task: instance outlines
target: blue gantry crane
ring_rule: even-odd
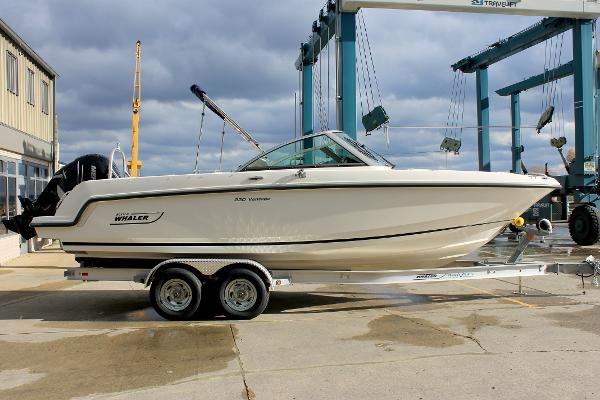
[[[596,206],[600,206],[597,190],[598,139],[595,97],[597,93],[594,45],[594,19],[600,16],[600,3],[596,0],[519,0],[502,2],[473,0],[329,0],[312,26],[312,32],[307,42],[300,45],[300,54],[294,66],[300,71],[302,134],[307,135],[314,132],[314,95],[315,81],[314,71],[322,52],[333,39],[335,43],[336,113],[336,128],[355,138],[357,133],[357,53],[357,11],[362,8],[469,12],[497,14],[547,16],[542,21],[508,38],[496,42],[480,53],[465,58],[452,65],[453,70],[476,74],[479,170],[491,171],[490,150],[490,111],[488,77],[488,69],[491,65],[556,36],[569,30],[573,30],[573,61],[553,71],[557,80],[561,74],[572,74],[574,78],[575,117],[576,131],[575,138],[576,158],[567,175],[560,180],[565,183],[563,194],[575,194],[577,206],[573,211],[570,221],[571,235],[576,242],[583,244],[595,243],[600,237],[600,214]],[[526,87],[540,81],[535,77],[506,89],[511,97],[513,144],[513,171],[519,172],[521,158],[520,133],[519,94]],[[387,116],[374,110],[368,110],[372,118],[367,120],[370,127],[365,126],[366,130],[385,124]]]
[[[465,73],[476,73],[476,84],[478,135],[478,148],[479,170],[484,171],[491,171],[490,150],[490,109],[488,79],[488,68],[492,65],[566,31],[573,27],[574,19],[552,17],[543,20],[533,26],[505,39],[499,41],[491,45],[485,50],[471,56],[464,58],[452,65],[453,70],[459,70]]]
[[[523,148],[521,144],[521,117],[520,96],[521,92],[547,84],[574,74],[574,61],[570,61],[555,68],[547,70],[540,74],[495,91],[499,96],[510,96],[512,137],[512,147],[511,145],[512,158],[511,171],[515,173],[522,173],[522,156]]]
[[[490,171],[490,135],[488,79],[488,67],[497,62],[569,30],[573,31],[573,60],[550,70],[496,91],[500,96],[510,96],[512,137],[512,172],[521,173],[521,154],[523,150],[521,141],[520,92],[572,75],[574,84],[575,160],[570,164],[565,161],[566,175],[557,177],[562,183],[563,215],[566,219],[568,212],[566,196],[574,195],[575,207],[569,218],[569,230],[574,241],[583,245],[595,244],[600,238],[600,217],[597,179],[598,173],[598,152],[596,103],[597,87],[594,38],[595,20],[550,17],[544,19],[538,23],[512,36],[497,42],[481,52],[463,59],[452,65],[452,69],[476,74],[479,170]],[[558,148],[562,156],[562,147],[565,141],[556,141],[552,143]],[[552,108],[546,118],[546,123],[551,114]]]
[[[366,8],[463,12],[512,15],[548,16],[559,17],[550,21],[550,25],[557,24],[553,29],[570,29],[570,18],[595,18],[600,15],[600,5],[597,0],[522,0],[506,1],[468,0],[327,0],[325,7],[320,11],[318,19],[313,22],[311,34],[307,42],[300,44],[300,54],[294,66],[300,71],[301,103],[301,123],[303,135],[313,133],[314,103],[314,81],[313,70],[323,50],[331,40],[335,39],[336,87],[335,93],[336,111],[336,128],[345,132],[355,138],[357,129],[357,11]],[[480,84],[479,93],[487,92],[487,71],[483,68],[477,68]],[[375,119],[370,122],[370,129],[385,120],[385,115],[374,109],[369,111]],[[542,35],[552,35],[552,31],[546,31],[547,26],[542,26],[533,31],[542,31],[538,43],[546,39]],[[485,104],[486,97],[480,100],[482,118],[489,109]],[[515,38],[510,41],[510,46],[517,46],[513,53],[518,52],[519,41]],[[530,43],[533,36],[521,36],[525,42]],[[501,46],[504,51],[510,47]],[[484,142],[482,148],[486,147]]]

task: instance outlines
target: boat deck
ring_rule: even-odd
[[[166,322],[154,313],[142,285],[125,282],[83,282],[63,280],[63,268],[74,264],[74,259],[55,249],[34,254],[25,255],[0,269],[0,399],[69,399],[76,396],[91,399],[142,399],[165,398],[177,393],[180,398],[309,399],[323,398],[338,399],[451,399],[509,398],[514,399],[589,399],[598,397],[597,368],[600,363],[600,289],[593,289],[586,280],[587,294],[583,295],[579,278],[571,276],[545,276],[523,279],[527,296],[515,296],[516,279],[450,282],[383,286],[297,285],[276,289],[264,314],[251,321],[228,321]],[[580,261],[590,254],[600,259],[600,246],[582,249],[571,244],[564,226],[558,225],[552,239],[531,244],[525,259],[547,261]],[[489,259],[509,255],[514,244],[505,234],[473,256]]]

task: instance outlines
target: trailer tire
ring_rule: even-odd
[[[576,244],[583,246],[589,246],[597,243],[600,238],[600,211],[595,207],[588,204],[584,204],[575,208],[569,218],[569,230],[571,237]]]
[[[516,226],[512,223],[511,222],[508,226],[509,230],[513,233],[519,233],[523,231],[523,227],[518,227]]]
[[[244,268],[233,268],[227,272],[220,283],[218,293],[221,307],[226,316],[236,319],[251,319],[261,314],[265,309],[269,300],[269,292],[263,279],[255,272]]]
[[[188,320],[193,319],[200,306],[201,300],[201,290],[202,284],[199,278],[191,272],[182,268],[169,268],[161,272],[153,281],[150,290],[150,300],[152,305],[159,315],[166,319],[173,320]]]

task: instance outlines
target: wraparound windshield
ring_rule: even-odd
[[[325,134],[298,140],[274,149],[262,155],[245,166],[242,170],[248,171],[253,170],[300,168],[326,166],[358,166],[366,164],[359,158],[326,135]]]
[[[322,134],[301,138],[289,143],[275,148],[263,154],[241,167],[238,171],[245,171],[275,169],[304,168],[332,166],[353,166],[376,165],[395,167],[390,162],[374,151],[359,143],[342,132],[328,132]]]
[[[361,144],[344,133],[342,132],[335,132],[336,135],[341,138],[356,149],[359,152],[363,155],[371,159],[380,165],[388,166],[393,168],[395,166],[382,156],[376,152],[366,147],[365,145]]]

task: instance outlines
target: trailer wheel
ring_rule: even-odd
[[[572,240],[579,245],[588,246],[597,243],[600,238],[600,211],[592,205],[584,204],[575,208],[569,218],[569,230]]]
[[[198,277],[191,272],[181,268],[169,268],[159,274],[152,283],[150,291],[150,299],[153,306],[157,313],[163,317],[170,320],[188,320],[193,318],[199,307],[201,302],[201,283]]]
[[[241,268],[234,268],[228,272],[221,282],[219,288],[219,296],[220,304],[226,316],[237,319],[251,319],[261,314],[265,309],[268,303],[269,297],[269,293],[265,284],[259,275],[250,270]]]

